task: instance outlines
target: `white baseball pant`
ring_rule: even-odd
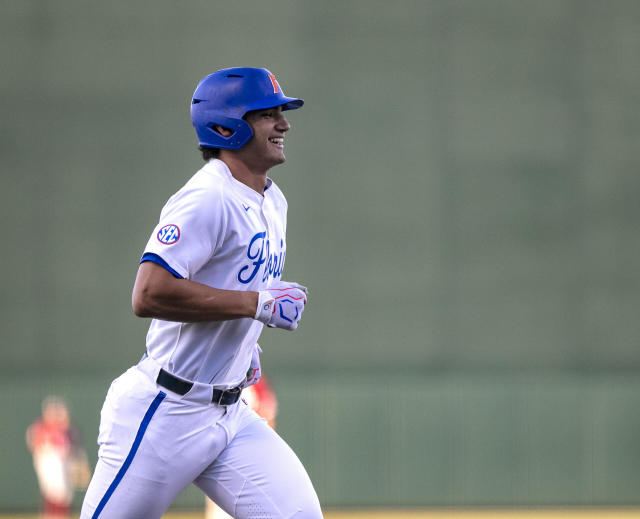
[[[155,384],[159,366],[148,356],[115,380],[110,387],[102,410],[99,434],[99,460],[84,500],[80,519],[159,519],[179,493],[192,482],[235,519],[320,519],[322,515],[317,495],[305,470],[295,454],[273,429],[241,400],[230,406],[220,406],[211,403],[212,386],[196,383],[184,397]]]

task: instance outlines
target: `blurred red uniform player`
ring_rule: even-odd
[[[51,396],[44,399],[42,406],[42,416],[27,429],[26,442],[32,456],[42,499],[42,513],[45,518],[69,517],[74,488],[87,486],[90,477],[90,471],[85,453],[79,443],[78,435],[71,425],[67,406],[61,398]]]
[[[275,424],[278,407],[276,395],[263,373],[257,384],[244,388],[242,392],[242,397],[246,402],[257,414],[266,419],[268,424],[275,429]],[[229,516],[212,501],[206,497],[205,519],[229,519]]]
[[[276,396],[270,384],[263,374],[258,383],[252,386],[245,388],[242,393],[242,397],[247,403],[257,414],[266,419],[269,425],[275,429],[275,421],[277,413],[277,401]]]

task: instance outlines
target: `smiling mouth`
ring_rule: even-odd
[[[282,149],[284,146],[284,138],[280,137],[276,137],[272,138],[269,138],[269,142],[273,143],[274,144],[278,147]]]

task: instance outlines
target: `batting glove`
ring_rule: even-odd
[[[307,288],[294,282],[277,281],[267,291],[260,291],[255,319],[259,320],[269,327],[290,330],[295,330],[298,326],[300,320],[307,300]]]

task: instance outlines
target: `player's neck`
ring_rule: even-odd
[[[267,170],[252,168],[243,161],[230,154],[221,154],[220,159],[226,164],[234,178],[257,192],[261,195],[264,195],[264,191],[267,184]]]

